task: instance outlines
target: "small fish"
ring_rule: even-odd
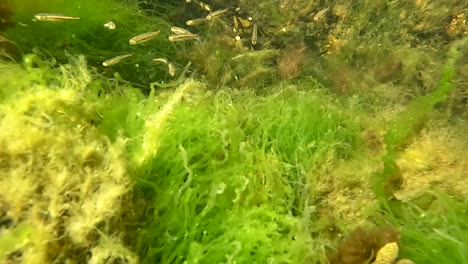
[[[153,61],[156,62],[162,62],[163,63],[168,64],[168,60],[165,58],[154,58]]]
[[[252,45],[256,45],[257,44],[258,36],[258,32],[257,34],[258,29],[257,28],[257,23],[254,23],[253,26],[252,33],[252,37],[251,41]]]
[[[208,19],[206,18],[194,18],[196,19],[191,19],[187,21],[186,20],[186,25],[191,26],[200,24],[208,21]]]
[[[169,41],[175,42],[177,41],[181,41],[197,39],[198,41],[199,37],[197,34],[189,33],[191,34],[182,34],[172,35],[168,37]]]
[[[107,60],[102,63],[102,64],[104,67],[108,67],[114,65],[118,63],[124,59],[125,59],[132,56],[134,54],[123,54],[125,55],[120,55],[113,58]]]
[[[281,9],[285,9],[290,4],[291,0],[283,0],[281,1],[280,2],[280,7]]]
[[[142,34],[136,36],[131,38],[129,41],[129,44],[134,45],[148,41],[152,39],[157,36],[160,32],[159,30],[157,31],[155,31]]]
[[[234,26],[233,31],[236,32],[241,32],[248,28],[250,28],[252,25],[252,20],[250,17],[246,19],[237,16],[233,16],[233,24]]]
[[[206,16],[206,19],[211,20],[215,18],[220,16],[228,11],[228,8],[225,9],[217,10],[210,13]]]
[[[34,14],[34,19],[38,20],[39,21],[63,21],[80,20],[80,17],[68,16],[62,14],[44,13],[40,13],[35,15]]]
[[[211,12],[211,6],[203,2],[198,0],[195,0],[193,1],[203,9],[209,12]]]
[[[175,76],[176,70],[175,66],[171,63],[168,63],[168,67],[169,73],[173,78]]]
[[[116,29],[116,24],[112,21],[110,21],[106,23],[105,22],[104,27],[110,30],[112,30]]]
[[[326,13],[329,9],[331,7],[327,7],[327,8],[320,10],[313,18],[315,22],[316,20],[316,22],[320,20],[322,18],[323,18]]]
[[[175,77],[175,74],[176,70],[174,65],[166,59],[164,58],[156,58],[152,60],[155,62],[160,62],[165,63],[168,67],[169,74],[173,77],[174,75]]]
[[[173,26],[175,27],[171,27],[171,31],[175,34],[194,34],[188,30],[183,28],[177,27]]]

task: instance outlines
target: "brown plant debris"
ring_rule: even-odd
[[[377,252],[385,246],[390,243],[398,244],[400,235],[398,230],[389,228],[382,228],[369,230],[361,228],[356,228],[351,234],[339,244],[335,253],[328,256],[330,264],[358,264],[367,263],[371,263],[376,260]]]

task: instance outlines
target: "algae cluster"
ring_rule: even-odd
[[[392,264],[396,258],[421,263],[468,263],[467,205],[466,175],[466,75],[467,27],[465,23],[466,4],[462,1],[359,1],[307,1],[299,0],[229,1],[86,0],[74,1],[0,1],[0,263],[308,263],[355,264],[379,262],[384,250],[392,247],[391,258],[384,264]],[[173,43],[168,38],[173,26],[187,28],[199,38]],[[33,17],[39,13],[77,16],[80,21],[41,21]],[[137,35],[160,29],[159,36],[138,45],[130,45],[129,39]],[[175,64],[177,76],[173,76],[152,58],[166,58]],[[202,17],[218,9],[221,15],[191,27],[185,21]],[[101,62],[129,52],[134,56],[106,68]],[[105,27],[111,21],[116,28]]]
[[[123,246],[117,233],[100,226],[119,214],[120,203],[119,199],[130,189],[130,179],[127,175],[122,142],[111,142],[100,134],[92,123],[95,116],[95,110],[91,101],[86,101],[86,87],[92,81],[82,57],[73,65],[64,65],[57,69],[38,68],[2,63],[1,134],[1,186],[0,205],[2,212],[2,226],[7,229],[2,234],[2,240],[8,238],[10,242],[2,247],[2,260],[13,263],[44,263],[69,259],[82,260],[74,252],[82,248],[97,249],[103,241],[111,240],[106,249],[94,254],[87,259],[91,263],[101,263],[108,258],[121,257],[135,264],[136,256]],[[116,249],[122,247],[121,252],[113,252],[109,248]],[[17,250],[22,250],[20,254],[13,254]]]

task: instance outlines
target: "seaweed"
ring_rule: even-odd
[[[392,195],[393,191],[397,189],[400,181],[399,169],[395,162],[396,157],[398,150],[406,144],[417,134],[429,117],[436,105],[444,101],[449,97],[450,93],[454,88],[452,81],[455,70],[455,64],[463,51],[457,50],[467,44],[467,38],[466,38],[454,43],[450,48],[448,60],[442,72],[442,76],[438,88],[433,92],[427,95],[419,97],[407,106],[406,110],[398,114],[396,118],[392,120],[384,137],[384,142],[386,146],[386,155],[382,158],[384,165],[383,172],[373,176],[373,191],[380,201],[384,203]]]
[[[9,224],[2,227],[1,262],[44,263],[75,261],[88,261],[92,263],[102,263],[105,259],[113,257],[116,252],[110,249],[119,249],[120,260],[135,264],[136,256],[122,244],[117,231],[104,227],[110,220],[120,214],[120,200],[127,192],[131,183],[126,171],[126,164],[123,153],[124,145],[121,137],[112,143],[98,132],[93,123],[97,118],[96,103],[87,89],[92,80],[83,57],[73,59],[71,64],[64,64],[57,68],[51,63],[27,56],[32,65],[27,63],[20,65],[12,63],[0,62],[0,81],[2,89],[0,96],[0,175],[0,200],[1,222]]]
[[[245,91],[235,96],[227,91],[220,91],[213,97],[203,95],[207,92],[196,90],[185,96],[184,103],[174,108],[159,141],[157,154],[134,171],[139,192],[136,196],[147,200],[145,221],[139,232],[136,249],[143,263],[165,262],[182,263],[186,261],[196,263],[264,261],[269,259],[276,262],[297,263],[309,259],[322,261],[324,255],[318,252],[314,253],[307,250],[308,235],[304,230],[306,224],[300,217],[307,206],[303,201],[308,195],[308,182],[314,182],[313,175],[305,175],[305,171],[312,170],[329,155],[342,158],[351,156],[357,141],[353,134],[358,128],[344,119],[345,114],[332,107],[322,108],[326,101],[319,92],[277,93],[261,98],[255,96],[252,91]],[[142,144],[153,144],[151,139]]]
[[[405,246],[401,248],[401,255],[410,259],[416,263],[466,263],[468,259],[467,223],[468,219],[467,209],[468,205],[466,198],[453,197],[440,190],[435,189],[434,191],[427,193],[434,198],[427,209],[416,205],[412,202],[401,203],[392,207],[392,212],[387,212],[377,222],[383,225],[391,225],[398,226],[401,234],[401,244]]]
[[[457,84],[455,77],[467,38],[453,42],[438,84],[434,84],[435,68],[442,64],[441,54],[448,42],[464,34],[461,2],[431,3],[424,1],[363,2],[290,0],[286,1],[150,1],[83,0],[72,2],[23,0],[8,3],[7,22],[1,40],[8,62],[0,61],[0,173],[7,176],[0,178],[0,260],[9,262],[176,263],[361,263],[374,260],[378,250],[388,243],[400,246],[402,255],[418,262],[447,262],[448,253],[456,264],[466,262],[466,199],[435,191],[410,202],[390,200],[403,178],[396,161],[401,151],[440,110]],[[201,36],[198,41],[187,43],[170,43],[167,38],[171,25],[184,26],[187,19],[205,16],[208,12],[202,2],[216,9],[229,8],[223,17],[190,29]],[[34,13],[60,13],[81,17],[80,21],[33,21]],[[153,57],[165,57],[174,62],[178,75],[183,65],[187,65],[176,80],[163,68],[151,63]],[[140,45],[131,45],[127,42],[133,35],[161,29],[158,37]],[[133,53],[132,58],[110,67],[102,67],[102,61],[127,52]],[[258,43],[252,44],[253,23],[258,26]],[[399,107],[406,107],[389,122],[384,121]],[[118,26],[114,29],[104,27],[110,20]]]

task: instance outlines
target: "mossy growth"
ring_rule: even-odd
[[[399,169],[395,162],[397,151],[410,141],[412,137],[417,134],[429,117],[436,105],[446,100],[454,88],[453,81],[456,63],[462,52],[462,48],[464,48],[468,42],[468,37],[454,43],[450,49],[447,63],[443,69],[439,86],[435,91],[427,95],[418,97],[415,101],[409,104],[406,110],[398,114],[396,118],[388,125],[388,130],[384,137],[384,142],[386,145],[386,154],[383,158],[384,166],[384,171],[380,174],[376,174],[373,180],[373,190],[377,197],[383,202],[399,187],[394,185],[398,185]]]
[[[93,124],[97,120],[95,102],[90,100],[88,86],[92,81],[84,59],[81,57],[68,64],[52,69],[46,62],[42,62],[41,67],[0,62],[0,84],[1,88],[0,105],[0,194],[0,203],[2,238],[0,253],[2,263],[45,263],[75,261],[86,261],[90,263],[105,263],[111,259],[118,259],[127,263],[136,263],[136,255],[124,247],[119,237],[119,232],[110,226],[111,219],[120,214],[120,199],[128,192],[131,182],[127,174],[124,152],[124,143],[121,139],[111,142],[100,134]]]

